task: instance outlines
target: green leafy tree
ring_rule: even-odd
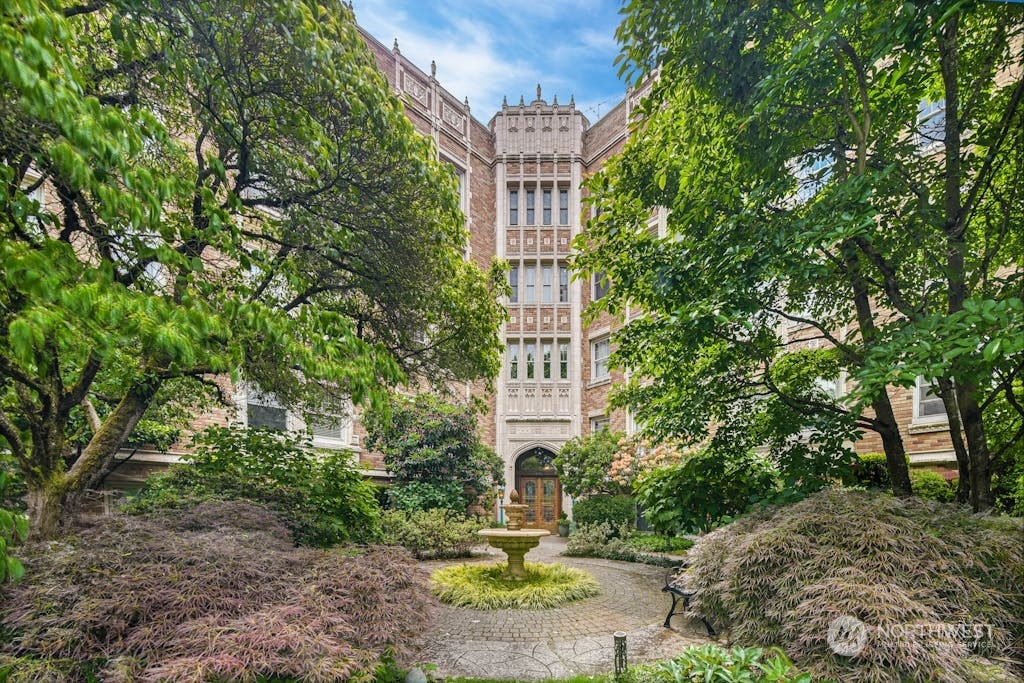
[[[996,3],[952,2],[886,4],[833,0],[811,3],[678,3],[631,0],[619,31],[624,71],[638,78],[659,69],[625,150],[587,183],[596,217],[578,241],[577,270],[608,273],[612,291],[594,307],[621,316],[628,301],[649,313],[626,324],[612,360],[632,369],[636,380],[619,396],[653,432],[695,442],[708,438],[735,448],[771,443],[775,450],[810,449],[800,457],[834,458],[837,446],[867,429],[879,434],[896,494],[912,493],[904,448],[887,390],[912,386],[919,375],[930,380],[945,404],[961,472],[959,495],[979,510],[991,507],[992,453],[984,413],[989,394],[1012,389],[1022,363],[1021,239],[1024,119],[1020,42],[1024,29],[1024,8]],[[859,388],[841,402],[786,357],[812,340],[821,348],[803,354],[825,381],[845,373]],[[650,214],[668,208],[667,235],[661,239],[646,230]],[[941,102],[944,115],[926,120],[921,114]]]
[[[494,296],[501,272],[487,274],[463,258],[466,236],[454,178],[429,141],[415,133],[361,39],[348,6],[339,1],[115,0],[84,4],[11,0],[0,11],[0,436],[19,464],[26,485],[33,535],[52,536],[85,492],[100,483],[118,450],[167,386],[208,385],[225,374],[250,381],[288,406],[316,412],[349,399],[358,404],[381,404],[389,387],[418,376],[436,382],[492,376],[500,365],[498,329],[503,313]],[[88,440],[76,449],[71,434]]]
[[[398,507],[408,511],[442,508],[462,514],[495,486],[504,485],[504,466],[500,457],[490,448],[482,443],[478,434],[476,416],[470,406],[453,404],[434,394],[423,394],[413,397],[393,396],[386,410],[374,411],[366,416],[367,447],[383,453],[385,466],[396,478],[390,491],[392,502]]]
[[[616,494],[625,494],[630,492],[630,487],[621,483],[610,475],[613,462],[625,437],[625,433],[608,430],[599,430],[587,436],[570,439],[562,446],[553,462],[565,492],[576,498],[599,493]]]
[[[28,519],[24,514],[17,510],[8,509],[5,504],[4,497],[10,478],[10,473],[0,469],[0,583],[7,580],[16,581],[24,575],[24,568],[19,559],[13,555],[12,546],[26,539],[28,531]]]

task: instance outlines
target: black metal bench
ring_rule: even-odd
[[[662,591],[670,594],[672,598],[672,603],[663,626],[669,629],[671,617],[682,613],[689,607],[690,600],[697,592],[677,583],[677,578],[683,567],[675,567],[668,570]],[[709,636],[713,637],[717,636],[716,631],[704,617],[700,617]]]

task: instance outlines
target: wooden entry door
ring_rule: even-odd
[[[521,502],[528,506],[525,511],[525,528],[545,529],[557,534],[557,522],[560,511],[560,498],[559,483],[556,476],[521,475],[519,487],[521,494]]]

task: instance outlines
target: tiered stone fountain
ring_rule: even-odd
[[[527,552],[538,545],[541,538],[550,534],[548,530],[522,529],[527,505],[519,503],[519,493],[514,488],[509,495],[510,503],[499,506],[506,512],[507,521],[505,529],[485,529],[478,532],[481,536],[485,537],[490,545],[503,551],[508,557],[508,565],[502,577],[513,579],[526,579],[524,557]]]

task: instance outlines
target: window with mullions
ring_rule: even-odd
[[[519,219],[519,194],[518,190],[509,190],[509,225],[518,225]]]
[[[535,191],[531,189],[526,191],[526,225],[535,225]]]
[[[542,189],[542,221],[543,225],[551,225],[552,215],[552,189]]]
[[[559,189],[559,225],[567,225],[569,222],[569,194],[567,189]]]
[[[542,345],[542,379],[551,379],[552,363],[552,343],[548,342],[544,342]]]
[[[536,346],[535,343],[530,342],[525,344],[526,379],[535,379]]]
[[[520,349],[518,341],[508,345],[508,356],[509,378],[516,381],[519,377],[519,351]]]
[[[515,265],[510,267],[509,276],[510,294],[509,299],[510,303],[517,303],[519,296],[519,265]]]
[[[568,379],[569,375],[569,342],[559,342],[559,379]]]
[[[569,299],[569,278],[568,267],[564,265],[560,265],[558,268],[559,272],[559,297],[558,301],[561,303],[566,303]]]
[[[543,265],[541,268],[541,303],[551,303],[553,300],[553,265]]]
[[[524,296],[525,303],[536,303],[536,266],[526,266],[524,272],[525,298]]]

